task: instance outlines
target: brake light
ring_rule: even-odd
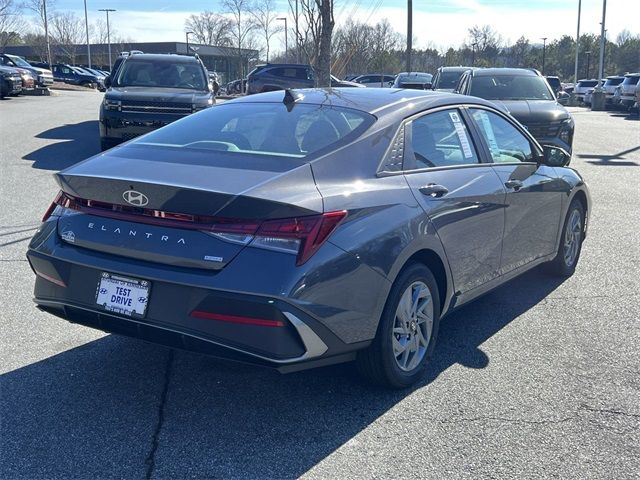
[[[347,211],[336,211],[318,215],[265,221],[258,230],[251,245],[255,247],[284,251],[290,253],[297,253],[296,265],[302,265],[321,247],[335,229],[346,216]]]
[[[168,212],[77,198],[61,191],[47,210],[43,218],[43,222],[53,215],[57,207],[83,212],[87,214],[121,220],[181,229],[198,230],[224,240],[249,246],[293,254],[297,256],[296,265],[302,265],[319,249],[347,215],[347,211],[337,211],[316,215],[262,221],[254,219],[231,218]]]

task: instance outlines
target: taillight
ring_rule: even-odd
[[[61,191],[59,191],[54,200],[47,209],[42,218],[42,222],[44,222],[50,218],[56,207],[60,205],[63,197],[65,194]]]
[[[339,224],[347,215],[347,211],[336,211],[318,215],[265,221],[260,227],[250,245],[255,247],[297,254],[296,265],[302,265],[320,248]]]

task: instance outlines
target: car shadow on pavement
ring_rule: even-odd
[[[554,291],[562,282],[535,270],[515,280],[443,320],[435,355],[426,379],[412,390],[390,391],[370,385],[356,374],[353,365],[345,364],[286,375],[241,364],[234,364],[111,335],[0,376],[0,417],[2,421],[0,476],[4,478],[137,478],[141,477],[214,478],[297,478],[341,447],[416,390],[424,389],[455,363],[473,369],[485,368],[491,360],[479,346]],[[354,440],[348,446],[367,456],[366,448]]]
[[[611,155],[593,154],[578,154],[578,158],[585,159],[589,164],[604,166],[640,166],[636,161],[628,160],[626,156],[636,152],[640,153],[640,145]]]
[[[43,147],[29,153],[22,158],[33,162],[32,168],[48,170],[62,170],[100,152],[98,120],[93,120],[74,124],[69,124],[47,130],[37,135],[36,138],[52,140],[66,140],[48,144]]]

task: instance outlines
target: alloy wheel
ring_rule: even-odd
[[[576,209],[574,209],[571,214],[567,223],[564,241],[564,259],[565,263],[569,268],[573,265],[577,258],[579,251],[582,232],[582,221],[580,212]]]

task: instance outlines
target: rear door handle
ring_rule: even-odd
[[[422,194],[436,198],[439,198],[447,194],[449,191],[447,188],[441,185],[435,184],[432,183],[420,188],[419,190]]]
[[[509,180],[503,185],[508,188],[517,191],[524,186],[523,182],[519,180]]]

